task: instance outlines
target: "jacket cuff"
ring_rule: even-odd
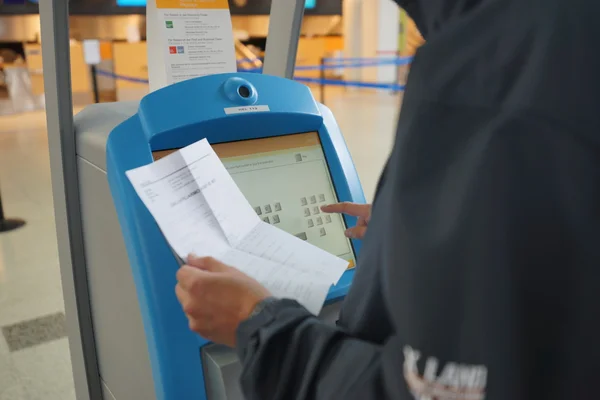
[[[284,310],[297,308],[304,309],[297,301],[288,299],[278,299],[274,301],[268,301],[260,312],[245,320],[239,325],[236,334],[236,351],[242,363],[247,353],[247,350],[257,348],[260,344],[260,339],[259,334],[261,329],[265,328],[274,322],[278,315]]]

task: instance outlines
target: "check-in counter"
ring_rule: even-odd
[[[8,108],[4,108],[0,113],[19,113],[37,110],[44,108],[44,100],[43,96],[33,95],[31,88],[31,83],[27,69],[25,65],[22,61],[20,62],[2,65],[4,80],[8,96],[9,103]]]
[[[70,51],[71,49],[71,73],[73,100],[73,104],[88,104],[93,101],[93,97],[91,79],[90,67],[85,63],[82,44],[77,42],[71,42]],[[28,44],[24,45],[27,65],[31,79],[32,91],[34,95],[44,95],[44,81],[41,44],[35,44]]]
[[[71,76],[71,80],[73,96],[73,103],[76,105],[83,105],[93,103],[93,91],[91,71],[90,66],[86,64],[84,54],[82,43],[78,42],[72,41],[70,46]],[[31,82],[31,90],[34,96],[43,96],[44,92],[44,82],[41,44],[34,43],[24,45],[27,67]],[[100,101],[114,101],[114,91],[113,78],[102,75],[98,76],[98,85]],[[101,63],[98,68],[104,71],[112,71],[112,60],[113,58],[111,42],[103,41],[100,46],[101,56]]]
[[[125,101],[138,100],[148,93],[150,86],[146,83],[148,79],[148,66],[147,47],[146,42],[131,43],[123,42],[116,42],[113,44],[114,60],[114,72],[116,76],[116,96],[118,101]],[[154,62],[160,62],[159,60]]]
[[[318,37],[306,37],[300,38],[298,45],[297,62],[297,66],[316,66],[320,65],[322,58],[329,58],[334,56],[335,52],[344,50],[344,40],[342,36],[320,36]],[[316,68],[315,70],[299,71],[295,74],[298,76],[314,78],[320,78],[320,71]],[[330,76],[330,71],[326,70],[326,76]]]

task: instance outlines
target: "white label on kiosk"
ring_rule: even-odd
[[[202,76],[221,73],[236,72],[237,68],[234,45],[232,23],[227,0],[155,0],[160,36],[159,42],[163,47],[161,53],[165,56],[166,76],[167,85]]]
[[[225,108],[224,110],[227,115],[234,114],[246,113],[257,112],[269,112],[270,110],[269,106],[267,105],[257,105],[255,106],[251,106],[233,107]]]

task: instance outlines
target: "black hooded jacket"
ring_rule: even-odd
[[[243,364],[242,386],[247,400],[560,400],[600,400],[600,225],[600,1],[586,0],[416,0],[399,2],[410,14],[428,42],[417,52],[409,77],[394,147],[378,186],[371,219],[353,286],[344,304],[338,328],[323,324],[294,302],[283,300],[271,305],[258,317],[243,323],[238,332],[239,353]]]

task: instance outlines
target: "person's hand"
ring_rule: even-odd
[[[358,217],[357,226],[347,229],[345,233],[347,237],[355,239],[364,239],[371,216],[371,204],[359,204],[347,202],[342,202],[321,207],[322,211],[328,213],[341,213],[356,217]]]
[[[190,329],[208,340],[231,347],[235,347],[236,330],[241,322],[248,318],[258,303],[271,295],[269,291],[256,281],[235,268],[226,265],[212,258],[197,258],[191,255],[184,266],[177,273],[176,295],[188,319]]]

